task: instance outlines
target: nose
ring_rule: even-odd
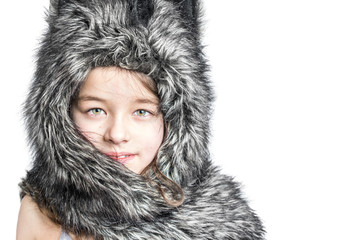
[[[104,135],[104,140],[111,143],[116,144],[124,143],[129,141],[129,130],[125,118],[117,117],[115,117],[109,121],[107,127],[106,131]]]

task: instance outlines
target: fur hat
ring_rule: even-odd
[[[199,37],[199,25],[200,5],[198,1],[135,0],[51,0],[47,18],[48,28],[42,40],[40,49],[37,56],[37,68],[25,106],[25,115],[28,137],[33,155],[33,166],[21,184],[23,194],[30,194],[39,206],[52,212],[63,226],[85,232],[94,232],[94,228],[100,228],[120,223],[124,227],[141,219],[150,220],[170,209],[158,196],[158,192],[149,185],[146,179],[111,161],[95,149],[78,133],[69,113],[70,104],[90,70],[100,66],[117,66],[147,74],[154,80],[157,86],[161,110],[168,127],[167,136],[158,153],[159,170],[182,187],[199,178],[204,165],[208,160],[209,119],[211,110],[212,91],[206,75],[207,67]]]

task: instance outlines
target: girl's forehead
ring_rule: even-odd
[[[144,84],[144,80],[139,73],[132,72],[128,70],[121,69],[114,67],[108,67],[104,68],[96,68],[91,70],[87,78],[81,87],[79,97],[83,97],[85,95],[99,95],[105,98],[115,97],[126,98],[141,98],[150,99],[154,101],[158,102],[158,97]]]

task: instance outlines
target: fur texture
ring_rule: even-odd
[[[261,223],[242,197],[239,184],[220,173],[211,163],[208,150],[209,124],[213,95],[211,85],[207,77],[207,64],[202,52],[200,40],[200,5],[199,1],[141,0],[51,0],[47,20],[49,26],[44,36],[38,53],[37,68],[24,109],[29,142],[32,148],[33,166],[21,183],[21,195],[29,194],[40,207],[52,213],[65,230],[92,235],[97,239],[263,239],[263,229]],[[159,168],[164,174],[182,187],[185,194],[185,202],[179,208],[169,207],[145,178],[133,173],[96,150],[78,132],[69,115],[70,104],[90,70],[99,66],[117,66],[145,73],[155,80],[161,104],[160,108],[168,125],[168,134],[158,153]]]

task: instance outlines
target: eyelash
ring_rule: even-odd
[[[135,111],[134,114],[140,117],[146,117],[150,114],[153,115],[153,113],[147,110],[143,109],[139,109]],[[93,109],[89,109],[87,112],[92,115],[95,116],[102,115],[99,113],[104,113],[106,114],[104,110],[100,108],[91,108]],[[142,116],[140,112],[145,112],[143,113],[147,115],[144,115]],[[93,112],[96,111],[98,112]]]
[[[96,116],[101,114],[97,113],[92,112],[95,110],[99,110],[104,113],[106,112],[102,109],[100,108],[93,108],[91,109],[90,109],[86,112],[91,113],[89,114]]]
[[[143,109],[138,109],[140,110],[137,110],[133,113],[136,115],[140,117],[145,117],[149,115],[149,114],[153,114],[151,112]],[[147,115],[143,116],[142,116],[136,113],[139,113],[141,111],[145,111],[143,112]]]

